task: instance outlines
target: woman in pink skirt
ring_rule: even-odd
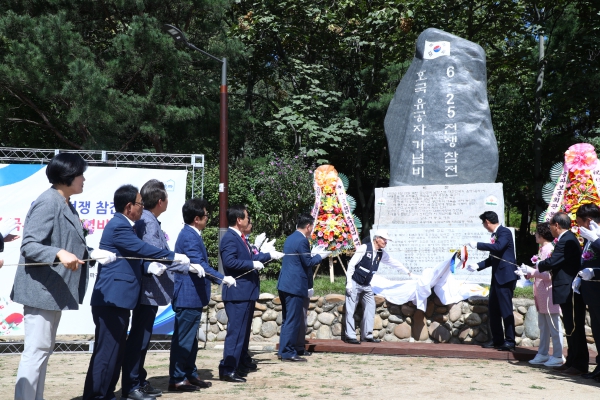
[[[541,272],[536,269],[534,272],[526,275],[527,279],[534,278],[534,296],[536,308],[538,312],[538,323],[540,331],[540,340],[538,352],[534,359],[530,360],[529,363],[535,365],[543,365],[549,367],[553,367],[562,365],[564,361],[563,354],[563,335],[562,326],[560,322],[560,308],[558,304],[553,304],[552,297],[552,279],[549,272]],[[547,222],[538,224],[535,235],[536,241],[540,246],[538,255],[534,256],[531,260],[534,264],[549,257],[554,250],[553,239],[549,226]],[[553,350],[553,355],[549,357],[549,351],[550,337],[552,338]]]

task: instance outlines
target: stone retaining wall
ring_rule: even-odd
[[[487,342],[489,337],[488,316],[488,297],[475,296],[455,304],[443,305],[437,296],[433,295],[428,299],[426,312],[417,309],[411,302],[401,305],[387,303],[383,297],[375,296],[376,310],[374,325],[374,336],[390,342],[405,341],[475,344]],[[330,339],[342,339],[343,335],[345,299],[343,295],[332,294],[322,297],[311,297],[308,316],[307,338]],[[282,319],[282,308],[280,298],[264,292],[256,303],[252,324],[251,342],[278,342]],[[513,299],[517,346],[539,346],[538,314],[532,299]],[[208,307],[209,326],[208,331],[208,341],[224,341],[228,319],[220,295],[213,295]],[[595,350],[588,313],[585,329],[588,346]],[[202,341],[206,327],[206,313],[203,313],[200,334]],[[355,316],[359,328],[362,312],[359,306]]]

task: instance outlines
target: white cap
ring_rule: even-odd
[[[374,233],[374,237],[380,237],[389,241],[391,241],[390,237],[387,230],[385,229],[379,229]]]

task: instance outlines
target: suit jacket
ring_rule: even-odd
[[[517,266],[510,263],[516,264],[514,245],[512,234],[508,228],[499,225],[494,235],[495,235],[495,243],[491,243],[477,242],[477,250],[489,251],[491,255],[501,258],[509,262],[502,261],[497,258],[490,256],[485,260],[478,263],[479,267],[478,270],[482,270],[491,266],[493,275],[498,284],[503,285],[518,279],[515,273]]]
[[[266,262],[270,260],[270,255],[266,253],[253,254],[248,246],[237,232],[229,228],[221,240],[220,247],[221,258],[225,275],[233,276],[236,280],[236,286],[228,287],[224,285],[222,291],[222,299],[225,301],[254,301],[258,299],[259,294],[260,280],[258,271],[250,272],[239,278],[236,277],[250,270],[254,270],[253,261]]]
[[[140,298],[141,281],[143,266],[143,260],[127,259],[120,258],[109,264],[99,264],[98,273],[92,294],[91,301],[91,306],[110,306],[131,309],[135,308]],[[100,241],[99,248],[113,252],[119,257],[139,257],[155,259],[166,259],[173,260],[174,253],[165,249],[161,249],[146,243],[137,237],[128,219],[122,213],[115,213],[114,217],[106,225]]]
[[[77,212],[56,189],[50,188],[41,194],[31,206],[26,216],[22,242],[20,250],[21,254],[19,263],[52,263],[58,260],[56,255],[62,249],[72,253],[82,260],[88,258],[88,251],[83,233],[82,225]],[[72,271],[59,264],[44,266],[19,266],[16,271],[13,287],[10,297],[15,302],[32,307],[48,310],[76,310],[83,300],[86,291],[88,279],[88,263],[80,266],[77,271]]]
[[[296,231],[285,240],[283,251],[286,254],[291,254],[298,253],[302,255],[284,255],[277,287],[278,290],[295,295],[304,297],[308,297],[308,289],[312,287],[312,268],[319,263],[322,259],[320,255],[312,257],[308,240],[300,231]]]
[[[179,234],[175,246],[175,252],[185,254],[189,258],[191,263],[200,264],[208,275],[201,278],[195,273],[184,274],[175,272],[174,279],[173,305],[176,307],[193,308],[202,308],[210,302],[211,281],[220,284],[224,276],[219,272],[211,267],[208,262],[208,254],[202,238],[191,226],[185,225]]]
[[[4,238],[2,234],[0,234],[0,252],[3,252],[4,250]]]
[[[552,275],[552,292],[554,304],[565,304],[572,290],[571,287],[572,282],[577,274],[581,269],[581,258],[582,252],[580,244],[575,235],[568,229],[556,244],[552,255],[548,258],[538,263],[538,270],[542,272],[547,271],[551,271]]]
[[[143,261],[144,273],[142,276],[142,286],[139,304],[165,306],[171,303],[174,289],[174,270],[187,274],[189,266],[178,263],[171,265],[166,264],[169,268],[160,276],[147,273],[147,269],[151,261]],[[141,219],[135,222],[134,227],[137,236],[145,242],[160,249],[170,250],[166,239],[164,233],[161,228],[160,222],[149,210],[143,210]]]

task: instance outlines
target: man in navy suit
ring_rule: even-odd
[[[85,380],[83,399],[115,399],[114,392],[123,359],[128,324],[131,310],[135,308],[139,301],[143,268],[143,260],[119,258],[115,261],[107,264],[100,264],[91,299],[93,320],[96,326],[94,348]],[[134,257],[171,260],[185,264],[190,260],[185,256],[147,244],[136,236],[132,225],[142,216],[143,203],[137,188],[131,185],[123,185],[114,194],[114,206],[116,213],[106,226],[98,248],[114,253],[119,257]],[[143,400],[151,400],[153,396],[145,395]]]
[[[467,265],[468,272],[479,271],[492,266],[492,279],[489,294],[489,318],[492,338],[492,342],[485,343],[482,347],[487,348],[495,348],[505,351],[513,351],[515,347],[515,324],[513,312],[512,300],[517,278],[515,272],[517,268],[516,263],[514,245],[512,234],[509,229],[500,225],[498,215],[492,211],[487,211],[479,216],[485,229],[492,234],[490,243],[478,242],[470,242],[469,246],[476,249],[490,252],[490,257],[476,264]],[[504,324],[504,331],[501,325]],[[492,257],[492,255],[502,259]]]
[[[194,391],[200,388],[210,387],[212,383],[199,380],[195,363],[198,350],[197,333],[201,318],[203,307],[210,303],[211,281],[218,284],[222,282],[229,286],[237,284],[231,276],[224,276],[209,265],[207,251],[202,238],[202,233],[208,222],[209,216],[206,210],[207,202],[203,199],[195,199],[187,200],[182,209],[183,219],[185,224],[178,237],[175,246],[175,251],[187,255],[193,265],[199,264],[205,272],[205,276],[194,274],[175,274],[175,286],[173,296],[172,308],[175,313],[175,322],[171,345],[169,373],[169,390],[182,391]]]
[[[163,391],[153,387],[146,379],[147,373],[144,367],[145,360],[153,331],[155,319],[159,306],[166,306],[172,302],[174,271],[188,274],[189,265],[177,263],[170,266],[164,273],[152,274],[143,274],[140,299],[131,316],[131,327],[125,346],[125,354],[122,369],[122,396],[132,400],[143,399],[145,395],[159,396]],[[163,183],[155,179],[151,179],[143,185],[140,192],[144,205],[144,209],[140,219],[135,222],[134,228],[138,237],[147,243],[161,249],[170,250],[165,235],[158,218],[168,207],[168,195]],[[150,268],[151,261],[144,261],[144,268]],[[166,269],[167,265],[159,264],[159,268]]]
[[[225,274],[234,276],[236,280],[236,286],[229,287],[223,286],[222,296],[228,318],[227,334],[225,340],[223,358],[219,365],[219,379],[228,382],[246,382],[244,378],[238,374],[237,369],[241,366],[242,356],[247,355],[250,332],[250,325],[253,315],[255,302],[258,298],[260,281],[258,271],[264,268],[264,263],[272,259],[281,258],[284,253],[274,252],[253,254],[243,234],[247,229],[250,219],[245,206],[241,205],[233,205],[227,211],[227,217],[229,228],[222,238],[220,245],[220,253]]]
[[[286,239],[283,249],[284,257],[277,287],[282,306],[282,323],[279,350],[278,354],[282,361],[305,362],[306,358],[297,355],[297,340],[299,333],[304,327],[303,304],[308,295],[308,291],[312,286],[312,268],[319,263],[329,252],[324,251],[311,257],[308,237],[313,230],[314,218],[309,214],[299,214],[297,221],[297,230]]]
[[[571,219],[565,212],[557,212],[549,222],[552,234],[558,241],[551,256],[544,260],[537,263],[538,271],[551,271],[552,277],[552,295],[554,304],[559,304],[562,312],[562,319],[567,340],[568,348],[566,361],[562,366],[554,367],[554,370],[560,371],[570,375],[580,375],[588,372],[589,362],[589,354],[585,337],[585,304],[581,295],[573,292],[572,284],[578,273],[582,268],[581,260],[582,252],[581,246],[576,236],[571,230]]]

